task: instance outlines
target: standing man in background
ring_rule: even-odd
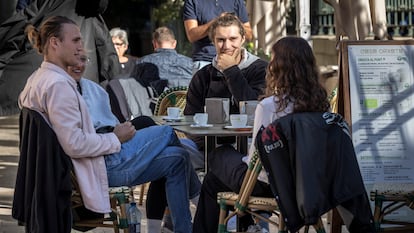
[[[159,27],[153,32],[152,39],[152,44],[154,49],[154,53],[145,56],[138,60],[136,64],[143,63],[151,63],[157,66],[159,74],[159,78],[164,80],[168,80],[168,87],[188,86],[191,80],[192,76],[192,66],[193,64],[191,58],[177,53],[175,49],[177,44],[174,33],[172,30],[166,27]]]
[[[246,8],[243,0],[217,0],[213,1],[193,0],[186,0],[184,4],[184,9],[183,16],[186,33],[188,39],[193,45],[192,58],[194,63],[193,68],[193,75],[204,66],[211,63],[213,58],[217,54],[214,45],[208,37],[208,30],[214,19],[220,16],[224,13],[231,13],[236,15],[243,24],[246,33],[244,38],[249,42],[252,38],[252,30],[250,25]]]

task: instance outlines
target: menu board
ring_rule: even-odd
[[[342,48],[343,54],[342,58],[344,75],[343,79],[344,113],[345,117],[352,127],[352,137],[358,161],[363,179],[368,191],[376,183],[414,183],[414,71],[414,41],[362,41],[360,42],[347,42]],[[394,214],[413,220],[413,213],[402,209]]]

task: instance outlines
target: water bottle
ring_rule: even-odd
[[[135,202],[131,202],[127,213],[127,217],[129,228],[129,232],[132,233],[140,233],[141,231],[141,213],[139,209],[137,207]]]

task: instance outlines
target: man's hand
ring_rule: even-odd
[[[222,71],[232,66],[237,65],[240,63],[241,59],[241,52],[240,48],[236,48],[238,49],[235,49],[232,55],[227,54],[225,53],[221,53],[217,55],[217,65],[220,70],[221,71]]]
[[[134,127],[131,123],[132,122],[126,122],[116,125],[113,131],[118,138],[121,143],[125,142],[131,139],[134,135],[136,131]]]

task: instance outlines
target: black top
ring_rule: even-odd
[[[304,225],[310,225],[315,224],[319,217],[327,211],[340,205],[348,211],[348,215],[341,215],[342,209],[337,209],[346,223],[360,229],[353,232],[371,232],[372,227],[371,223],[372,215],[367,195],[365,189],[347,124],[339,114],[314,112],[312,113],[298,113],[290,114],[277,120],[258,132],[256,139],[261,161],[268,175],[270,185],[278,202],[279,207],[290,232],[296,232]]]
[[[12,216],[20,222],[25,223],[26,232],[62,233],[71,232],[72,221],[71,212],[71,197],[72,193],[71,172],[72,166],[70,158],[64,153],[57,139],[56,135],[40,114],[35,111],[24,108],[21,112],[19,125],[20,129],[20,155],[13,202]]]
[[[137,59],[137,58],[132,56],[126,55],[128,57],[128,61],[125,63],[120,63],[121,67],[120,75],[124,76],[128,76],[128,78],[134,69]]]

